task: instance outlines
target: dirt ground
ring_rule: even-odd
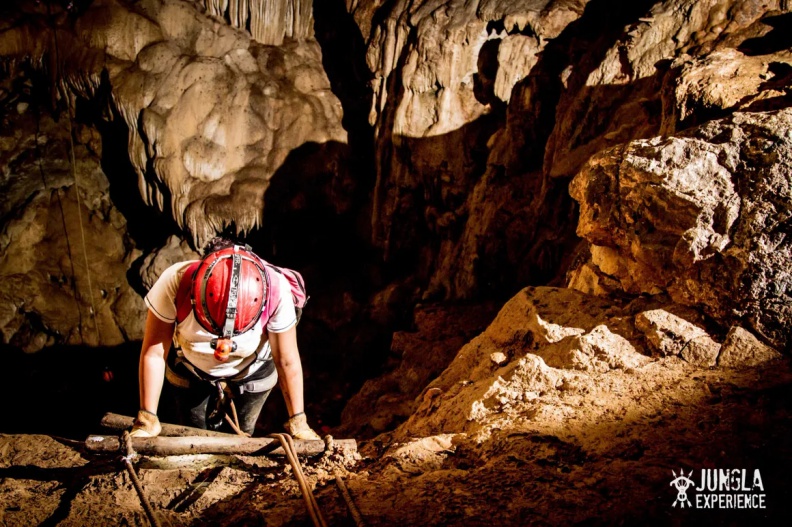
[[[686,350],[695,339],[662,321],[673,320],[684,329],[677,306],[641,301],[624,304],[558,288],[527,288],[504,305],[482,332],[449,347],[441,344],[448,339],[449,318],[465,320],[463,311],[426,312],[413,333],[393,341],[408,341],[400,364],[363,391],[373,400],[368,406],[362,404],[339,437],[358,439],[358,451],[331,449],[302,462],[320,507],[331,526],[354,526],[354,521],[335,479],[339,475],[368,526],[748,525],[788,525],[792,514],[792,363],[787,358],[748,339],[743,342],[743,359],[730,363],[726,344],[718,345],[716,365],[695,365]],[[58,389],[40,400],[16,397],[5,413],[5,434],[0,434],[0,526],[148,525],[148,519],[119,454],[100,455],[86,450],[84,438],[96,428],[102,395],[134,392],[134,367],[115,365],[118,377],[104,388],[21,362],[18,375],[8,380],[9,393],[20,394],[38,385]],[[312,524],[291,469],[282,457],[194,455],[140,458],[136,463],[144,491],[162,526],[307,526]],[[364,434],[375,429],[365,418],[384,421],[388,408],[401,409],[389,430],[372,437]],[[436,359],[428,370],[416,370],[421,355]],[[739,498],[761,508],[727,508]],[[64,425],[73,421],[86,429],[84,436]],[[66,382],[83,387],[68,397]],[[635,322],[651,316],[657,323],[645,326]]]
[[[359,453],[332,451],[302,462],[329,526],[355,525],[333,477],[336,471],[342,475],[367,526],[411,525],[787,525],[792,513],[792,422],[789,408],[792,401],[792,372],[787,361],[777,361],[763,367],[740,370],[694,367],[675,357],[665,357],[634,370],[593,374],[545,405],[515,406],[494,416],[483,425],[463,433],[412,438],[405,426],[359,445]],[[148,525],[137,494],[117,455],[103,456],[85,452],[83,442],[43,435],[0,435],[0,526],[55,525]],[[140,459],[137,464],[144,490],[163,526],[233,525],[311,525],[300,492],[282,458],[206,455]],[[749,486],[756,468],[760,472],[766,508],[746,510],[682,508],[674,505],[678,491],[670,483],[682,469],[699,485],[701,469],[747,469]],[[687,497],[694,501],[697,492],[691,488]]]

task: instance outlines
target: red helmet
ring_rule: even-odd
[[[269,290],[268,278],[261,261],[249,248],[236,245],[213,252],[204,257],[195,272],[192,283],[191,294],[195,317],[201,326],[209,332],[226,338],[243,333],[252,328],[259,319],[266,303]]]

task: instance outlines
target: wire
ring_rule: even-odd
[[[70,161],[75,189],[77,204],[77,214],[82,244],[82,249],[86,271],[89,294],[89,300],[91,307],[91,313],[97,337],[97,344],[101,345],[102,339],[96,315],[96,309],[94,298],[91,275],[86,245],[85,234],[82,218],[82,211],[79,180],[77,175],[71,109],[72,111],[70,99],[64,95],[67,103],[67,119],[70,148]],[[60,82],[64,81],[61,69],[61,60],[57,34],[57,29],[53,24],[52,28],[55,53],[55,57],[56,79]],[[51,15],[49,3],[48,5],[48,14]]]

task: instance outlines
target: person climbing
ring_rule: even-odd
[[[214,238],[204,249],[202,259],[174,264],[164,271],[144,298],[148,309],[139,366],[139,386],[140,408],[131,433],[132,437],[154,437],[162,431],[157,413],[165,378],[173,388],[175,404],[181,423],[201,428],[217,428],[222,423],[224,402],[229,395],[242,432],[251,435],[267,397],[277,382],[281,388],[289,418],[283,427],[296,439],[321,439],[308,425],[304,409],[302,369],[296,337],[298,314],[286,270],[266,264],[246,246],[240,246],[225,238]]]

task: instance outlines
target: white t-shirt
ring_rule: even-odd
[[[210,343],[217,335],[207,332],[196,320],[192,311],[182,322],[176,325],[173,338],[175,346],[181,349],[184,356],[191,364],[207,374],[217,377],[232,377],[254,363],[257,357],[264,359],[272,358],[268,338],[268,332],[277,333],[288,331],[297,323],[296,314],[288,281],[279,273],[270,273],[273,278],[279,280],[280,298],[270,298],[276,307],[264,330],[261,319],[248,331],[232,338],[237,345],[237,349],[231,353],[227,361],[221,363],[215,359]],[[174,323],[177,317],[176,296],[182,275],[193,261],[188,261],[175,264],[166,269],[152,287],[145,298],[145,302],[154,315],[164,322]],[[259,361],[250,368],[249,373],[256,371],[263,363]]]

